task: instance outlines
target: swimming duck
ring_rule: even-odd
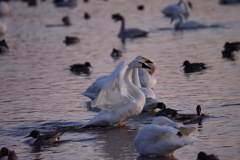
[[[240,49],[240,42],[226,42],[224,45],[224,49],[228,51],[239,51]]]
[[[114,48],[113,49],[111,53],[111,57],[115,58],[113,59],[117,59],[121,57],[122,57],[122,51]]]
[[[85,12],[83,17],[84,17],[85,20],[89,20],[91,18],[89,14],[90,13]]]
[[[79,75],[83,73],[89,75],[90,73],[90,67],[92,67],[90,63],[91,62],[86,62],[83,64],[74,64],[70,66],[70,71],[74,73],[75,74]]]
[[[102,127],[109,126],[122,125],[126,121],[140,114],[141,113],[145,103],[145,99],[144,95],[141,90],[132,83],[131,77],[131,73],[132,69],[137,68],[150,68],[144,63],[145,61],[141,58],[133,60],[127,67],[124,61],[120,62],[116,69],[109,76],[103,85],[101,90],[97,97],[91,102],[91,106],[99,108],[102,110],[98,114],[81,127]]]
[[[81,95],[89,97],[91,100],[95,99],[98,95],[101,90],[103,85],[106,81],[108,79],[109,75],[106,75],[101,77],[97,79],[96,80],[96,81],[87,88],[86,91],[82,92]],[[150,68],[150,65],[148,65],[152,63],[153,62],[148,59],[144,57],[140,56],[139,56],[135,58],[138,59],[142,59]]]
[[[31,145],[51,145],[58,142],[60,138],[63,134],[64,132],[59,133],[55,132],[56,133],[51,133],[43,135],[40,135],[40,132],[36,130],[32,130],[34,131],[30,131],[32,132],[27,136],[24,138],[32,137],[34,140]]]
[[[9,52],[9,48],[7,43],[5,39],[4,39],[0,41],[0,55],[5,53]]]
[[[201,106],[199,105],[197,105],[196,110],[197,114],[180,114],[180,112],[177,116],[173,117],[174,122],[175,121],[182,122],[184,124],[191,124],[200,123],[203,119],[204,118],[208,116],[206,115],[201,113]]]
[[[213,154],[209,155],[208,155],[204,152],[202,151],[198,153],[197,160],[219,160],[219,158],[215,155]]]
[[[240,0],[219,0],[219,3],[223,5],[234,4],[240,3]]]
[[[185,73],[189,73],[201,71],[205,69],[207,69],[206,64],[202,63],[190,63],[187,59],[185,62],[184,60],[182,67],[184,66],[184,71]]]
[[[64,41],[63,41],[66,45],[70,45],[75,44],[80,42],[80,39],[78,37],[74,37],[66,36]]]
[[[179,1],[177,4],[173,4],[166,7],[162,10],[162,12],[165,16],[170,18],[174,18],[180,15],[184,15],[182,16],[186,19],[188,18],[190,13],[189,10],[190,9],[192,9],[192,3],[190,1],[180,0]]]
[[[63,25],[66,26],[70,26],[71,25],[70,18],[68,16],[64,16],[62,19]]]
[[[160,105],[159,109],[161,106],[162,109],[156,113],[156,116],[161,116],[170,117],[168,118],[174,117],[178,115],[178,111],[174,109],[170,108],[166,108],[166,105],[164,103],[160,103],[157,105]]]
[[[72,8],[77,6],[77,0],[54,0],[53,2],[56,7],[68,7]]]
[[[138,5],[137,8],[139,11],[143,11],[144,9],[144,5]]]
[[[114,19],[117,23],[117,21],[121,21],[121,26],[119,34],[118,32],[118,37],[123,41],[128,38],[131,39],[143,37],[147,37],[148,33],[148,32],[141,30],[137,28],[127,28],[126,30],[125,25],[125,21],[123,16],[118,13],[119,14],[116,14],[112,15],[112,19]]]
[[[8,148],[4,147],[2,149],[1,147],[0,156],[0,160],[18,160],[18,158],[15,152],[14,151],[10,151]]]
[[[145,126],[138,132],[138,133],[134,140],[134,142],[137,152],[142,156],[155,157],[159,156],[164,157],[169,157],[173,156],[174,151],[184,146],[192,143],[196,141],[196,138],[195,138],[189,135],[197,129],[194,127],[190,127],[186,128],[178,129],[168,126],[160,126],[156,124],[150,124]],[[184,132],[181,131],[183,130]]]

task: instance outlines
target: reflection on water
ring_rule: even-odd
[[[49,1],[39,2],[37,7],[29,7],[20,1],[14,1],[8,2],[12,8],[12,15],[3,19],[8,25],[8,30],[4,37],[7,41],[11,52],[0,56],[0,109],[0,147],[5,146],[16,152],[21,159],[69,159],[73,160],[86,159],[150,159],[145,157],[140,157],[134,148],[133,140],[139,129],[143,126],[150,123],[155,113],[143,113],[133,119],[126,122],[126,126],[119,128],[101,128],[83,130],[78,127],[97,114],[87,107],[88,98],[80,95],[91,84],[99,77],[111,73],[121,59],[129,62],[137,56],[142,55],[152,60],[158,65],[154,75],[158,81],[155,90],[156,96],[169,107],[177,109],[184,113],[195,113],[195,105],[201,105],[203,113],[210,116],[200,124],[194,124],[198,129],[193,135],[197,137],[198,141],[192,145],[186,146],[176,151],[173,158],[158,158],[166,160],[179,159],[196,159],[198,151],[217,154],[220,159],[229,159],[238,160],[240,147],[239,140],[239,104],[240,88],[238,84],[240,80],[239,67],[239,52],[235,52],[235,61],[223,59],[221,52],[226,41],[239,41],[240,15],[239,5],[233,5],[227,6],[219,5],[217,1],[192,1],[194,8],[191,12],[190,19],[208,24],[219,24],[225,26],[221,28],[216,28],[181,31],[172,31],[173,25],[163,17],[160,10],[169,4],[177,3],[173,0],[169,1],[149,1],[130,0],[98,1],[92,0],[87,3],[80,2],[75,8],[57,8]],[[38,129],[44,132],[59,130],[64,130],[65,134],[61,138],[58,146],[44,146],[40,148],[35,148],[24,143],[24,138],[32,129]],[[125,45],[116,37],[121,26],[110,18],[113,13],[120,13],[124,15],[127,28],[136,27],[150,32],[147,38],[132,40],[127,40]],[[202,62],[210,66],[206,71],[186,75],[180,66],[186,60],[193,62]],[[92,75],[88,76],[77,76],[70,73],[69,66],[76,63],[83,63],[87,61],[91,62]],[[63,16],[70,16],[72,25],[68,27],[46,27],[46,25],[60,24]],[[80,43],[68,47],[62,42],[66,36],[75,36],[80,38]],[[113,59],[110,55],[113,48],[121,50],[123,55],[117,60]],[[92,17],[87,22],[81,17],[87,11]],[[144,11],[139,11],[135,8],[141,3],[145,6]]]

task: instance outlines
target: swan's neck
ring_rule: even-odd
[[[133,84],[132,81],[132,69],[134,68],[128,67],[126,71],[124,76],[124,80],[127,85],[128,90],[131,96],[137,98],[135,99],[140,99],[138,100],[142,99],[141,94],[143,94],[138,87]],[[143,96],[144,98],[144,95]]]
[[[140,81],[139,78],[138,69],[136,68],[134,68],[132,72],[132,83],[139,88],[141,87]]]
[[[120,33],[122,33],[124,31],[125,27],[125,22],[124,18],[122,18],[121,23]]]
[[[176,23],[175,24],[175,29],[179,29],[181,24],[183,23],[183,17],[181,16],[180,15]]]

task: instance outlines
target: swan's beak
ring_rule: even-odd
[[[149,66],[144,63],[142,63],[142,68],[146,68],[151,69]]]
[[[147,63],[153,63],[153,62],[146,58],[143,58],[146,64]]]

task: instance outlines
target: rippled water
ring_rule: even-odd
[[[93,159],[145,159],[137,153],[133,144],[133,140],[140,128],[149,123],[154,116],[154,113],[144,113],[133,119],[126,122],[126,126],[121,128],[93,129],[82,131],[78,130],[78,126],[89,120],[96,112],[89,111],[86,106],[89,99],[79,94],[83,91],[99,77],[110,73],[120,61],[114,61],[110,56],[112,48],[117,48],[125,51],[121,60],[132,61],[137,55],[142,55],[154,61],[158,65],[154,76],[159,80],[154,92],[168,106],[175,108],[187,113],[193,113],[197,104],[202,105],[202,112],[211,116],[200,125],[195,125],[198,129],[193,135],[198,138],[198,142],[180,149],[174,153],[175,159],[195,159],[199,151],[216,154],[221,159],[229,159],[236,160],[240,159],[240,131],[239,127],[240,85],[240,62],[239,58],[234,61],[222,59],[221,52],[226,41],[239,41],[240,33],[240,5],[230,6],[219,5],[217,0],[212,1],[204,0],[200,1],[192,0],[194,7],[190,19],[209,24],[219,24],[225,27],[219,28],[183,31],[161,30],[160,28],[172,28],[173,24],[163,17],[159,10],[176,1],[154,0],[150,1],[138,0],[111,0],[107,1],[91,0],[88,4],[80,1],[76,8],[55,8],[50,1],[44,2],[39,1],[39,5],[31,8],[19,1],[9,2],[12,9],[12,15],[4,19],[8,24],[8,32],[4,35],[11,49],[10,53],[0,56],[0,109],[0,147],[5,146],[15,151],[21,159],[62,159],[66,160]],[[62,136],[60,145],[50,147],[34,148],[25,143],[24,137],[33,129],[38,129],[44,132],[63,129],[67,132]],[[111,17],[112,13],[123,13],[128,27],[137,27],[150,31],[149,37],[127,42],[124,47],[116,36],[120,27],[120,23],[114,23]],[[180,67],[185,59],[191,62],[203,62],[211,66],[207,71],[191,74],[184,74]],[[75,63],[83,63],[89,60],[93,67],[92,75],[88,76],[77,76],[70,73],[68,67]],[[69,27],[46,27],[46,25],[61,23],[61,18],[66,15],[70,17],[73,25]],[[82,40],[79,44],[67,46],[61,41],[67,36],[77,36]],[[85,11],[90,13],[91,19],[86,21],[82,18]],[[145,4],[145,11],[139,11],[135,8],[140,4]]]

